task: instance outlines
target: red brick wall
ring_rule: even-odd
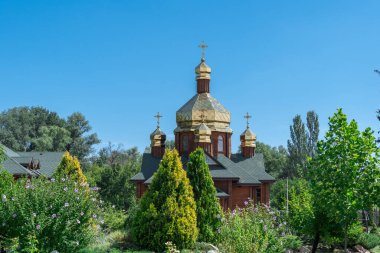
[[[232,189],[232,193],[230,197],[231,205],[233,210],[236,206],[243,207],[244,207],[244,202],[248,200],[250,198],[252,198],[252,187],[250,186],[233,186]]]

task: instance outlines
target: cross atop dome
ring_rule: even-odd
[[[203,62],[205,58],[205,50],[208,46],[203,40],[200,45],[197,46],[202,49],[202,58],[201,58]]]
[[[160,114],[158,111],[157,113],[154,117],[156,118],[157,122],[157,128],[161,127],[160,126],[160,118],[164,117],[161,115]]]
[[[244,117],[245,119],[246,117],[247,124],[247,128],[249,128],[249,123],[250,125],[249,120],[251,118],[253,117],[250,115],[249,115],[248,111]]]

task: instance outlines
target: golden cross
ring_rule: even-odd
[[[253,117],[251,116],[250,116],[248,112],[247,112],[245,116],[243,117],[246,118],[247,122],[247,127],[249,127],[249,119]]]
[[[197,46],[202,49],[202,59],[204,59],[204,53],[205,49],[209,46],[203,42],[205,41],[202,41],[200,45]]]
[[[202,121],[202,123],[204,123],[206,118],[208,118],[204,115],[204,111],[206,110],[201,110],[201,114],[200,117]]]
[[[161,126],[160,125],[160,118],[164,116],[160,115],[160,114],[158,111],[157,114],[154,116],[157,120],[157,127]]]

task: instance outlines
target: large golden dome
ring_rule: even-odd
[[[176,117],[177,127],[175,132],[188,131],[194,131],[202,122],[202,115],[206,116],[205,117],[205,124],[213,131],[225,132],[232,133],[232,129],[230,127],[230,113],[227,109],[208,93],[201,93],[194,96],[184,105],[176,112]]]

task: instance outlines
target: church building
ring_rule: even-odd
[[[240,136],[240,152],[232,155],[231,142],[232,130],[230,126],[230,112],[210,94],[211,68],[206,64],[203,51],[200,64],[195,68],[197,93],[176,112],[176,120],[177,126],[174,130],[175,138],[175,146],[181,157],[185,170],[189,154],[198,147],[204,148],[206,158],[217,192],[221,205],[225,210],[243,206],[245,201],[250,199],[257,203],[263,203],[269,205],[270,193],[270,185],[276,180],[265,171],[263,154],[255,153],[256,137],[249,125],[249,113],[245,117],[247,121],[247,126]],[[147,189],[152,180],[154,173],[158,168],[160,161],[164,154],[166,137],[165,133],[160,129],[159,122],[160,116],[158,112],[157,117],[158,121],[157,128],[150,134],[151,150],[143,154],[143,158],[141,171],[130,179],[136,183],[136,194],[139,199]],[[200,46],[204,51],[206,44]]]

